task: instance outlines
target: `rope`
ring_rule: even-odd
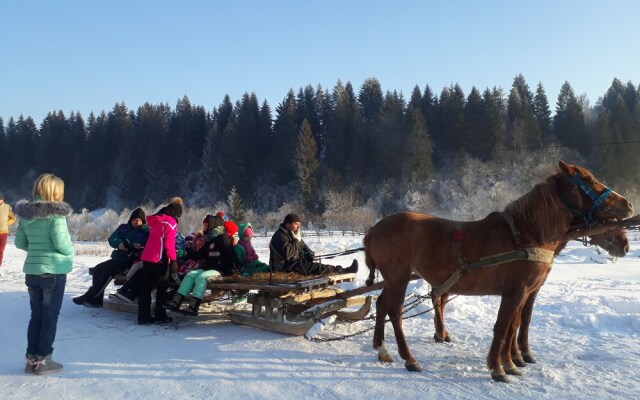
[[[315,255],[314,258],[318,258],[319,259],[323,258],[328,259],[334,258],[339,256],[352,254],[358,252],[363,251],[365,250],[364,246],[359,248],[353,249],[340,252],[324,254],[322,255]]]
[[[411,294],[405,298],[405,304],[403,308],[402,316],[411,310],[415,308],[426,300],[431,298],[431,293],[428,295],[421,295]],[[337,341],[345,340],[345,339],[360,335],[375,329],[375,324],[374,326],[363,329],[354,333],[327,338],[322,338],[313,337],[308,340],[318,343]],[[422,312],[402,317],[403,320],[414,318],[430,312],[434,310],[434,306]],[[362,320],[375,320],[377,314],[373,313],[368,317]],[[311,317],[315,322],[319,322],[324,325],[320,318]],[[457,297],[457,295],[449,298],[444,304],[445,304]],[[408,301],[407,299],[412,296],[416,298]],[[388,317],[384,322],[387,323],[391,321]]]

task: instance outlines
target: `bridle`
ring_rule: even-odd
[[[605,190],[598,196],[593,190],[593,189],[583,182],[581,173],[578,170],[575,175],[571,176],[564,174],[563,177],[567,180],[571,187],[573,192],[577,197],[578,208],[572,207],[569,202],[565,200],[564,196],[560,194],[564,204],[574,215],[579,216],[587,223],[591,224],[596,223],[594,212],[606,210],[606,209],[603,205],[605,201],[613,191],[609,188],[605,186]],[[583,202],[579,190],[591,200],[592,204],[590,210],[583,210],[582,207]]]

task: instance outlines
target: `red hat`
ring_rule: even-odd
[[[232,236],[236,234],[238,231],[238,225],[231,221],[225,221],[224,224],[225,231],[228,235]]]
[[[215,215],[220,217],[224,219],[225,215],[226,214],[222,211],[217,211]]]
[[[243,232],[243,236],[247,237],[251,237],[255,234],[254,233],[251,227],[249,226],[245,228]]]

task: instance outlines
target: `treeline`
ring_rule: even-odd
[[[578,96],[567,81],[562,86],[553,111],[541,82],[532,90],[522,75],[516,76],[508,93],[497,87],[481,91],[474,87],[466,95],[457,83],[435,94],[430,86],[414,88],[408,99],[396,91],[384,91],[376,78],[367,79],[356,92],[351,83],[338,81],[332,90],[309,85],[296,91],[290,90],[275,109],[252,93],[233,103],[228,94],[212,112],[191,103],[185,95],[173,109],[167,104],[144,104],[135,111],[118,102],[111,111],[85,117],[73,111],[68,117],[61,111],[49,113],[38,127],[30,116],[0,122],[0,187],[11,201],[27,196],[34,178],[45,170],[60,175],[67,184],[66,200],[75,208],[130,207],[140,204],[159,203],[175,195],[183,196],[191,206],[210,206],[229,199],[242,203],[242,207],[262,213],[280,208],[284,204],[296,204],[308,214],[323,214],[338,193],[347,193],[352,206],[373,202],[382,214],[408,207],[407,192],[438,190],[435,181],[454,178],[456,167],[471,162],[496,168],[529,168],[522,164],[523,156],[552,150],[574,162],[583,162],[613,188],[635,186],[640,176],[636,161],[640,134],[640,87],[616,79],[593,107],[585,96]],[[440,193],[431,193],[429,204],[444,207],[448,199]]]

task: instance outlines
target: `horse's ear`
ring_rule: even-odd
[[[561,160],[559,160],[559,166],[562,172],[563,172],[568,175],[572,175],[572,169],[570,164],[568,164]]]

